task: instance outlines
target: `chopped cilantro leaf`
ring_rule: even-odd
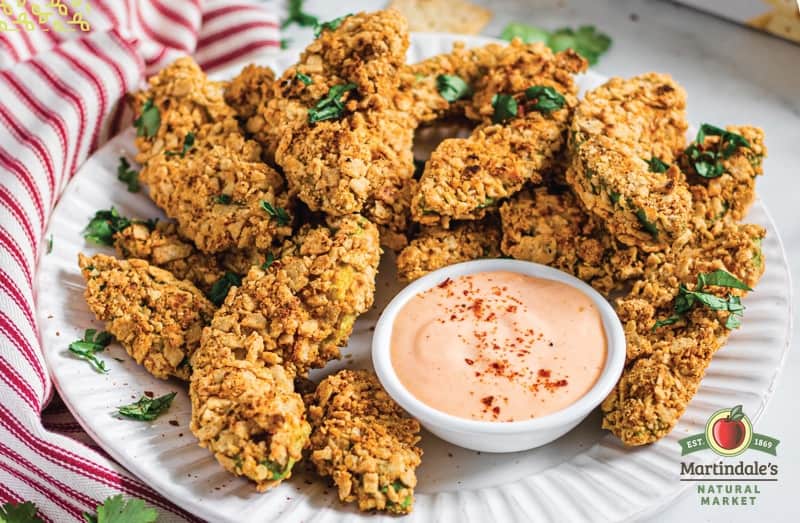
[[[308,115],[309,123],[315,123],[321,121],[335,119],[341,117],[344,112],[344,105],[341,99],[347,92],[355,90],[357,86],[351,82],[347,84],[342,84],[331,87],[327,95],[320,100],[314,107],[308,110]]]
[[[38,508],[32,501],[26,501],[21,503],[15,503],[11,502],[0,504],[0,523],[44,523],[42,519],[38,516]]]
[[[648,218],[644,210],[640,208],[635,213],[635,214],[641,225],[644,230],[651,234],[652,238],[657,238],[659,233],[658,229],[655,223],[651,222]]]
[[[503,123],[516,116],[518,112],[518,105],[516,100],[511,95],[500,93],[493,95],[492,101],[492,105],[494,109],[494,113],[492,119],[493,123],[498,124]]]
[[[137,402],[131,404],[118,407],[117,411],[119,415],[129,418],[141,421],[152,421],[165,412],[169,407],[177,392],[172,392],[156,398],[150,398],[143,394]]]
[[[653,329],[673,324],[682,319],[697,303],[713,310],[730,312],[724,326],[729,329],[738,328],[741,324],[744,309],[739,296],[728,295],[726,299],[704,291],[707,285],[747,290],[752,290],[745,283],[726,271],[719,269],[712,272],[698,274],[695,289],[691,291],[685,284],[680,284],[678,294],[675,299],[673,314],[667,318],[655,322]]]
[[[472,95],[472,89],[462,78],[456,75],[445,75],[443,74],[436,77],[437,90],[444,99],[451,103],[461,99],[466,98]]]
[[[225,194],[221,194],[214,197],[214,202],[220,204],[224,205],[228,205],[232,203],[233,199],[231,195]]]
[[[553,88],[549,86],[544,86],[538,85],[527,88],[525,92],[526,98],[534,103],[528,106],[543,113],[548,113],[562,108],[566,102],[564,97]]]
[[[142,111],[138,118],[133,122],[137,130],[137,136],[144,136],[147,138],[152,138],[157,132],[161,123],[161,119],[160,112],[157,106],[154,105],[152,98],[146,101],[142,108]]]
[[[698,175],[704,178],[716,178],[724,174],[724,166],[721,161],[728,159],[739,148],[751,148],[750,144],[743,136],[709,124],[702,124],[693,143],[688,146],[684,153],[688,159],[690,164]],[[705,140],[706,136],[719,136],[719,141],[708,148],[705,147]]]
[[[305,85],[309,85],[313,83],[313,81],[311,77],[305,74],[301,73],[297,72],[299,73],[296,73],[295,78],[300,81]]]
[[[285,478],[290,474],[295,461],[293,458],[288,458],[286,466],[283,468],[277,463],[270,460],[265,460],[261,463],[272,473],[269,479],[274,481],[281,480]]]
[[[233,272],[227,271],[223,276],[212,285],[207,294],[208,299],[217,306],[221,306],[224,302],[232,286],[240,286],[242,282],[242,278]]]
[[[293,23],[297,23],[300,27],[311,27],[318,24],[318,18],[303,11],[303,0],[289,0],[288,9],[288,17],[283,23],[281,27],[285,28]]]
[[[272,252],[268,252],[266,256],[266,258],[265,262],[261,265],[261,269],[265,271],[273,264],[275,260],[274,256]]]
[[[280,41],[280,49],[285,50],[289,48],[291,44],[291,40],[287,38],[282,38]]]
[[[88,523],[153,523],[157,520],[158,514],[155,509],[146,507],[144,501],[134,498],[125,500],[121,494],[108,497],[103,503],[97,507],[96,514],[83,513],[84,520]]]
[[[591,65],[595,65],[601,55],[608,50],[612,42],[609,36],[600,32],[593,26],[582,26],[575,30],[568,28],[561,28],[552,32],[533,26],[517,23],[510,23],[501,34],[501,38],[509,41],[518,36],[525,43],[543,42],[555,52],[562,51],[571,48],[586,59]]]
[[[84,238],[94,243],[109,246],[113,245],[113,236],[133,223],[130,219],[120,215],[118,211],[113,207],[109,210],[103,210],[97,211],[85,229],[83,234]]]
[[[261,207],[267,214],[276,219],[279,225],[282,226],[289,224],[290,218],[286,210],[278,206],[274,206],[265,200],[261,200],[260,205]]]
[[[662,173],[666,172],[669,168],[669,164],[668,164],[659,158],[654,156],[649,160],[647,162],[649,167],[649,171],[655,173]]]
[[[119,164],[117,168],[117,179],[127,184],[127,191],[134,193],[139,192],[141,188],[138,178],[138,171],[131,169],[131,166],[126,157],[119,157]]]
[[[317,23],[314,28],[314,37],[316,38],[320,36],[323,31],[328,30],[334,30],[338,28],[347,17],[351,16],[351,14],[348,14],[341,17],[336,18],[327,22]]]
[[[113,338],[108,332],[102,331],[98,333],[96,329],[86,329],[82,339],[71,343],[68,348],[71,353],[82,359],[88,361],[94,370],[100,373],[107,373],[108,369],[103,361],[97,358],[96,353],[101,352],[110,344]]]
[[[182,149],[181,151],[169,151],[165,152],[166,157],[178,155],[182,158],[184,158],[186,153],[193,148],[195,141],[195,134],[192,132],[188,132],[184,138]]]

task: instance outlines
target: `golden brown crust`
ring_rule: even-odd
[[[320,475],[331,476],[338,489],[339,499],[344,502],[357,501],[360,511],[381,510],[402,514],[410,512],[413,507],[413,490],[417,483],[415,470],[419,465],[422,452],[416,445],[419,440],[420,424],[407,416],[382,388],[373,372],[344,370],[323,380],[317,388],[309,407],[309,416],[313,429],[311,437],[311,459]]]
[[[258,110],[270,96],[275,78],[275,73],[271,68],[254,64],[249,64],[241,70],[239,74],[230,81],[224,92],[224,98],[227,104],[235,111],[236,115],[244,125],[246,132],[252,132],[262,128],[264,123],[258,121]]]
[[[573,75],[585,69],[587,63],[571,51],[554,54],[542,44],[523,44],[517,39],[508,46],[491,46],[487,52],[491,59],[484,75],[474,80],[472,100],[465,106],[465,115],[481,124],[470,137],[446,139],[435,149],[427,163],[412,200],[411,211],[413,219],[422,224],[447,226],[450,220],[482,219],[490,207],[519,191],[526,182],[540,183],[544,172],[554,167],[566,140],[566,129],[577,100]],[[565,100],[564,107],[548,112],[532,109],[526,112],[525,90],[533,85],[554,88]],[[521,109],[517,116],[502,124],[492,123],[494,97],[501,94],[512,95]]]
[[[668,76],[650,73],[628,79],[613,78],[598,88],[588,92],[577,108],[570,128],[570,151],[572,155],[566,178],[586,208],[603,220],[606,227],[620,242],[650,251],[663,250],[687,228],[691,209],[691,199],[684,177],[675,166],[663,173],[651,172],[647,162],[656,157],[669,164],[685,145],[685,91]]]
[[[156,377],[166,379],[172,376],[188,381],[191,371],[188,361],[199,345],[202,328],[210,321],[214,306],[189,282],[176,279],[172,274],[138,259],[120,260],[100,254],[90,257],[79,254],[79,265],[87,284],[85,296],[90,309],[135,360]]]
[[[437,227],[423,228],[417,236],[398,254],[397,261],[398,275],[401,280],[411,281],[437,269],[453,264],[476,259],[498,257],[500,253],[500,229],[493,219],[480,222],[471,222],[455,224],[450,230]]]

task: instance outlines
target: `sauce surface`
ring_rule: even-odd
[[[588,296],[566,284],[506,271],[474,273],[446,281],[409,299],[394,320],[391,339],[391,361],[400,380],[415,397],[431,407],[449,414],[468,419],[500,422],[524,420],[543,416],[560,410],[575,402],[591,388],[600,376],[607,356],[606,338],[600,312]]]

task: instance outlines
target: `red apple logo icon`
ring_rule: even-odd
[[[731,410],[726,418],[718,419],[714,424],[712,430],[713,437],[716,443],[722,448],[726,450],[730,450],[735,449],[742,445],[746,436],[746,428],[743,421],[744,415],[741,404],[731,409]]]

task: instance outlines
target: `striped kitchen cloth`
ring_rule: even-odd
[[[239,0],[0,0],[0,502],[34,501],[44,521],[82,521],[81,512],[92,512],[107,496],[118,493],[142,499],[159,511],[159,521],[197,520],[173,505],[118,465],[89,439],[55,394],[42,355],[35,316],[35,268],[44,248],[43,234],[51,212],[67,182],[91,152],[119,130],[126,122],[124,94],[141,86],[145,78],[182,54],[193,54],[200,65],[209,70],[265,52],[274,52],[280,46],[277,15],[261,5]]]

